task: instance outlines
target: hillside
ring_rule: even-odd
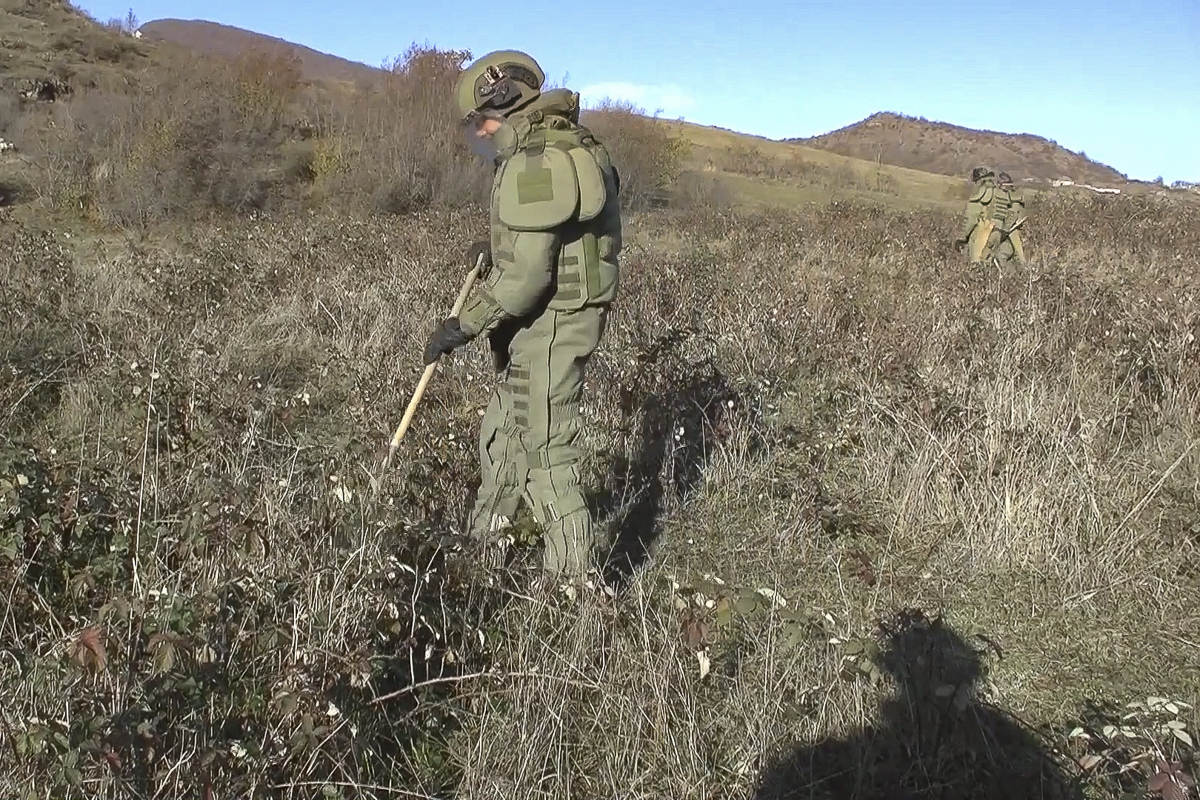
[[[74,88],[92,85],[106,75],[124,75],[148,63],[149,48],[120,29],[117,24],[102,25],[63,0],[0,0],[0,90],[6,92],[24,89],[31,81],[55,79],[68,82]]]
[[[1119,187],[1127,183],[1126,177],[1113,168],[1089,159],[1085,153],[1075,153],[1046,138],[1026,133],[1016,134],[971,129],[947,123],[884,112],[875,114],[859,122],[819,136],[791,139],[787,141],[856,158],[943,175],[963,176],[980,163],[1011,173],[1017,181],[1030,179],[1046,183],[1066,176],[1076,182]]]
[[[141,25],[140,30],[146,39],[153,42],[167,42],[186,47],[202,54],[230,57],[252,50],[271,52],[290,52],[300,59],[303,77],[310,81],[353,82],[378,75],[379,69],[270,36],[227,25],[201,20],[161,19]]]
[[[921,208],[959,211],[969,192],[969,184],[961,179],[848,157],[821,149],[744,134],[718,127],[671,121],[667,123],[668,129],[688,143],[687,168],[696,179],[712,181],[723,195],[739,207],[796,207],[850,199],[877,203],[895,208]]]

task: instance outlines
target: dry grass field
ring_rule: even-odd
[[[475,435],[493,378],[484,347],[466,348],[439,368],[378,499],[368,487],[420,375],[423,340],[452,303],[467,246],[484,231],[486,172],[451,134],[443,97],[466,54],[414,47],[372,85],[321,87],[302,79],[294,60],[253,53],[98,79],[54,103],[12,103],[0,131],[18,150],[0,155],[0,293],[0,693],[0,796],[19,798],[1049,798],[1194,797],[1200,693],[1200,263],[1200,208],[1173,196],[1034,195],[1024,268],[967,265],[955,249],[963,187],[951,179],[644,117],[616,104],[591,112],[587,122],[610,143],[628,185],[621,299],[588,377],[589,465],[611,592],[542,595],[529,589],[541,531],[519,518],[506,564],[489,568],[459,532],[476,483]],[[78,14],[70,24],[108,36]]]

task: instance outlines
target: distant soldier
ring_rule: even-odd
[[[1022,264],[1026,262],[1019,230],[1025,219],[1025,206],[1023,192],[1014,186],[1011,176],[1004,171],[998,174],[998,187],[994,194],[994,210],[993,215],[996,225],[989,238],[988,247],[993,256],[1003,264],[1013,260]]]
[[[995,172],[987,166],[978,166],[972,170],[971,181],[977,185],[969,200],[965,215],[964,226],[960,237],[956,242],[957,246],[967,245],[969,259],[973,264],[983,261],[983,252],[989,241],[990,236],[997,222],[995,218]]]

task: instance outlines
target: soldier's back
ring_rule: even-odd
[[[1005,229],[1010,229],[1020,220],[1024,213],[1024,198],[1022,189],[1009,186],[1003,190],[1004,215],[1002,222]]]

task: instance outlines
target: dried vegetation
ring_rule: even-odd
[[[466,54],[414,49],[378,88],[345,97],[305,92],[282,63],[260,60],[164,75],[155,87],[96,88],[19,118],[35,199],[0,214],[0,355],[0,588],[0,795],[16,797],[962,797],[1116,797],[1125,791],[1183,798],[1196,771],[1200,436],[1200,217],[1194,209],[1129,198],[1040,203],[1026,231],[1035,264],[1007,271],[966,266],[951,246],[957,218],[852,204],[750,213],[680,189],[677,142],[630,109],[607,107],[588,122],[612,138],[631,188],[622,296],[588,382],[590,463],[616,597],[532,595],[525,574],[536,561],[537,526],[521,520],[509,565],[489,570],[457,533],[476,480],[474,433],[493,378],[482,347],[452,357],[437,374],[377,505],[368,484],[420,373],[420,346],[462,275],[461,253],[481,233],[481,172],[456,145],[438,95]]]

